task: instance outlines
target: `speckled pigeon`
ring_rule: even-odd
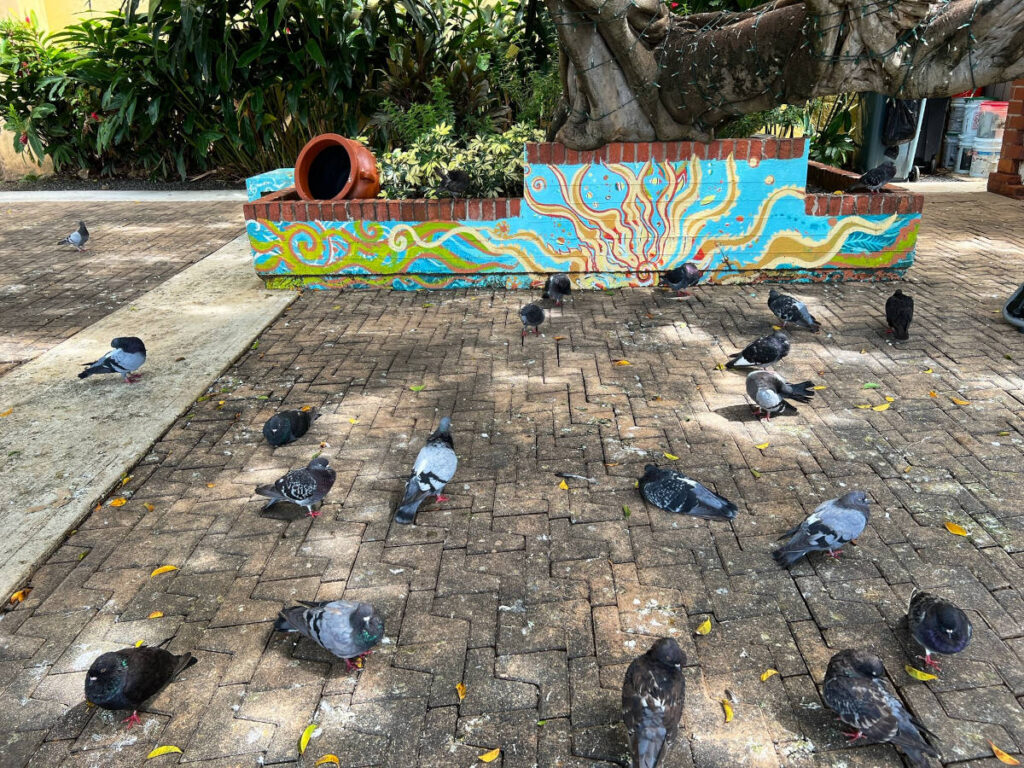
[[[915,768],[924,768],[932,762],[927,758],[939,756],[937,752],[924,738],[924,734],[933,735],[907,711],[902,702],[885,678],[885,668],[880,658],[866,651],[847,649],[835,654],[829,662],[823,685],[823,698],[827,706],[836,712],[842,722],[854,728],[854,732],[846,735],[851,742],[864,738],[867,743],[890,743],[902,750]]]
[[[101,708],[109,710],[129,710],[133,713],[125,721],[131,726],[139,722],[138,711],[146,700],[152,697],[184,670],[196,663],[197,659],[190,654],[175,655],[162,648],[143,645],[105,653],[94,660],[89,669],[85,681],[85,699]]]
[[[396,510],[395,521],[402,524],[412,523],[421,504],[432,495],[440,502],[448,499],[440,494],[454,475],[458,464],[458,458],[454,450],[454,445],[450,430],[451,426],[451,419],[445,416],[440,422],[438,429],[430,435],[418,454],[401,503]]]
[[[676,734],[684,707],[685,683],[682,668],[686,662],[686,656],[674,639],[664,638],[656,641],[646,653],[632,661],[626,672],[622,693],[622,711],[628,739],[633,768],[656,768]]]
[[[677,296],[687,296],[691,295],[686,289],[697,284],[705,272],[697,268],[693,263],[688,262],[680,266],[666,271],[662,273],[662,277],[671,289],[675,291]]]
[[[846,191],[851,192],[864,189],[874,193],[894,179],[896,175],[896,167],[894,161],[898,155],[898,147],[888,147],[884,153],[887,159],[877,166],[867,171],[849,186]]]
[[[838,498],[827,501],[818,506],[813,513],[798,525],[785,533],[780,538],[791,537],[787,543],[773,552],[774,559],[780,565],[789,566],[810,552],[826,551],[833,557],[838,557],[842,546],[858,537],[866,526],[869,516],[869,501],[864,491],[853,491]]]
[[[638,482],[638,487],[642,496],[653,505],[663,510],[708,519],[734,519],[738,510],[735,504],[688,477],[671,469],[662,469],[649,463],[645,468],[645,472]]]
[[[80,221],[77,229],[62,240],[58,241],[58,245],[71,245],[79,251],[88,250],[84,247],[90,237],[84,221]]]
[[[771,416],[797,412],[797,408],[787,401],[789,398],[806,404],[815,394],[812,388],[813,382],[809,380],[796,384],[789,384],[779,375],[772,371],[756,370],[749,373],[746,380],[746,391],[757,407],[759,417],[762,413],[769,421]]]
[[[328,458],[318,457],[309,462],[306,468],[292,470],[272,484],[258,487],[254,492],[271,500],[264,506],[265,510],[279,501],[288,501],[306,508],[310,517],[316,517],[321,513],[312,509],[320,504],[335,482],[336,472],[328,466]]]
[[[345,661],[349,670],[354,666],[350,660],[369,655],[373,647],[380,642],[384,632],[383,621],[370,604],[342,600],[315,602],[300,601],[300,605],[282,610],[274,625],[275,631],[298,632]]]
[[[292,442],[305,435],[313,421],[320,415],[315,407],[305,411],[297,410],[288,410],[279,412],[266,421],[263,427],[263,434],[270,444],[274,446],[281,446]]]
[[[463,196],[471,185],[471,177],[464,171],[457,169],[445,170],[440,171],[441,182],[440,189],[447,192],[454,198],[459,198]]]
[[[146,349],[142,340],[136,337],[117,337],[110,342],[112,349],[94,362],[83,364],[86,369],[77,375],[80,379],[99,374],[121,374],[125,383],[134,383],[140,379],[142,374],[134,374],[146,362]]]
[[[524,340],[530,326],[533,328],[535,333],[539,335],[539,327],[545,318],[544,310],[538,305],[534,303],[530,303],[523,306],[519,312],[523,326],[522,337]]]
[[[564,298],[571,294],[571,281],[567,275],[559,273],[559,274],[550,275],[546,280],[543,291],[542,298],[552,300],[556,306],[563,307]]]
[[[901,289],[896,289],[892,296],[887,299],[885,307],[886,318],[889,331],[893,333],[896,340],[904,341],[909,339],[909,326],[913,318],[914,308],[914,301],[912,297],[904,294]]]
[[[958,653],[965,649],[970,641],[973,629],[971,623],[965,613],[953,603],[926,592],[915,589],[910,601],[908,613],[908,625],[912,636],[925,652],[923,659],[926,665],[938,669],[941,665],[931,657],[932,653],[953,654]]]
[[[726,368],[730,369],[738,367],[761,367],[773,364],[784,358],[790,352],[790,344],[789,337],[784,331],[776,331],[759,338],[750,344],[726,363]]]
[[[783,329],[791,325],[816,332],[820,332],[821,326],[810,313],[805,303],[787,294],[782,293],[774,289],[770,289],[768,303],[769,309],[783,322]]]

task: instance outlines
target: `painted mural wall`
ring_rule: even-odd
[[[448,217],[424,206],[413,220],[396,203],[354,206],[326,203],[318,206],[282,198],[262,212],[278,215],[263,218],[258,203],[247,207],[247,224],[257,272],[273,287],[383,286],[398,289],[480,286],[529,287],[550,272],[568,272],[580,288],[656,285],[660,271],[691,261],[705,271],[703,282],[748,282],[767,279],[806,280],[891,278],[899,276],[912,263],[921,210],[898,213],[896,204],[862,206],[892,210],[882,213],[815,214],[806,192],[808,160],[802,139],[792,157],[765,157],[765,152],[737,151],[739,142],[714,142],[731,150],[713,158],[692,155],[669,160],[666,152],[651,151],[644,159],[609,161],[616,153],[547,162],[536,146],[527,147],[523,202],[504,200],[493,218],[473,214],[475,206],[448,202]],[[290,183],[286,172],[275,172],[250,180],[250,199]]]

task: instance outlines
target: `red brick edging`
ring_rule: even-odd
[[[923,196],[899,186],[887,185],[884,192],[874,193],[867,192],[837,195],[831,192],[805,194],[805,210],[808,215],[822,216],[903,214],[920,213],[923,209]],[[860,175],[842,170],[814,161],[808,161],[808,171],[807,184],[830,190],[845,192]]]

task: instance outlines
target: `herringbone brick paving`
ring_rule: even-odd
[[[948,195],[928,200],[919,257],[906,290],[918,301],[911,341],[895,347],[884,335],[883,308],[891,283],[793,286],[827,328],[819,337],[796,331],[793,352],[777,369],[827,386],[798,416],[761,425],[743,402],[743,378],[715,367],[769,325],[765,286],[699,288],[688,303],[648,289],[580,294],[543,326],[546,335],[520,345],[518,312],[526,293],[311,293],[303,295],[153,448],[121,491],[129,503],[99,508],[33,576],[30,597],[0,621],[0,761],[5,766],[138,766],[156,744],[177,744],[185,754],[158,758],[214,768],[314,761],[333,752],[344,766],[468,766],[496,746],[501,766],[610,766],[626,761],[618,698],[626,665],[658,636],[674,635],[688,654],[685,720],[667,766],[899,766],[901,758],[888,746],[848,747],[818,688],[831,653],[853,645],[878,651],[905,700],[935,734],[945,766],[998,766],[987,741],[1015,754],[1024,749],[1024,487],[1020,479],[1024,449],[1024,339],[997,312],[1024,272],[1024,205],[988,195]],[[168,639],[174,652],[192,651],[200,662],[156,698],[141,726],[126,731],[116,715],[84,706],[83,673],[97,654],[139,641]],[[290,600],[342,598],[371,601],[385,617],[387,638],[362,671],[351,673],[322,649],[271,632],[271,619]],[[813,556],[784,572],[768,557],[777,537],[823,500],[861,487],[875,503],[868,531],[839,561]],[[901,668],[913,658],[902,617],[914,586],[949,595],[966,609],[976,629],[968,650],[946,661],[939,680],[916,683]],[[391,525],[392,510],[419,446],[442,414],[451,414],[460,465],[446,503],[422,509],[414,527]],[[680,457],[673,464],[740,504],[732,524],[681,518],[647,507],[632,486],[647,461],[668,462],[664,452]],[[252,490],[319,451],[329,457],[339,476],[319,519],[266,519]],[[278,407],[319,406],[325,414],[302,441],[274,451],[262,440],[260,426]],[[321,727],[300,758],[296,740],[311,721]],[[556,470],[597,478],[561,490]],[[726,725],[720,700],[733,699],[736,719]],[[947,532],[946,519],[968,528],[967,538]],[[883,402],[895,398],[885,412],[855,407]],[[181,570],[149,578],[164,563]],[[692,633],[710,615],[710,635]]]
[[[239,235],[245,228],[238,202],[208,202],[200,204],[154,203],[75,202],[30,204],[22,203],[0,204],[0,252],[3,266],[0,281],[0,375],[35,357],[151,289]],[[77,227],[79,219],[85,219],[91,237],[84,252],[55,244]]]

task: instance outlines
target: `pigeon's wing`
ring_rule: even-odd
[[[871,681],[882,703],[882,709],[886,713],[885,728],[890,727],[887,719],[891,717],[895,724],[895,733],[885,740],[903,749],[915,765],[926,765],[923,755],[938,756],[936,752],[921,734],[930,732],[907,711],[903,703],[886,681],[879,679]]]
[[[142,646],[122,651],[122,658],[128,659],[128,664],[124,687],[124,697],[138,706],[154,695],[172,679],[176,672],[178,657],[160,648]]]
[[[707,518],[726,518],[731,519],[736,516],[737,508],[735,504],[707,488],[699,483],[694,483],[694,493],[697,503],[689,512],[690,515]]]
[[[436,439],[428,442],[419,452],[413,468],[413,474],[419,476],[439,492],[454,475],[457,468],[458,459],[453,449],[441,439]]]
[[[675,735],[684,705],[684,681],[681,674],[665,680],[667,673],[652,668],[646,657],[640,657],[632,662],[627,671],[622,694],[622,712],[634,768],[653,768],[657,766],[668,744]]]
[[[346,601],[334,601],[323,608],[323,618],[320,624],[319,637],[320,644],[341,658],[351,658],[363,652],[364,646],[360,644],[352,624],[352,617],[359,607],[358,603]]]
[[[939,601],[930,593],[915,590],[910,602],[908,610],[908,625],[912,635],[921,643],[922,639],[918,635],[930,609]]]
[[[127,352],[121,349],[113,349],[109,359],[116,368],[118,373],[130,373],[135,371],[142,366],[145,361],[146,357],[144,353],[132,352]]]
[[[308,469],[304,468],[290,471],[283,477],[279,479],[272,485],[261,486],[256,489],[257,494],[274,499],[280,499],[301,502],[311,499],[317,491],[317,479]]]
[[[640,490],[645,499],[658,508],[668,511],[682,513],[688,513],[698,502],[694,489],[696,483],[683,475],[670,470],[660,470],[654,479],[648,481],[640,480]]]
[[[120,372],[115,367],[111,359],[113,355],[117,350],[112,349],[95,361],[83,364],[83,366],[89,369],[91,373],[116,373]]]
[[[772,363],[780,359],[780,355],[781,349],[773,336],[765,336],[756,340],[746,347],[741,354],[742,358],[753,364],[759,365]]]
[[[887,162],[864,173],[859,179],[859,183],[868,188],[874,189],[885,185],[894,178],[896,169],[894,164]]]
[[[310,426],[311,420],[311,411],[290,410],[285,413],[289,423],[292,437],[296,439],[305,435]]]
[[[816,518],[815,527],[823,531],[827,529],[838,543],[845,543],[857,538],[863,531],[867,521],[862,511],[849,507],[843,506],[834,500],[830,500],[819,506],[808,520],[809,522]]]
[[[863,734],[868,739],[873,742],[888,742],[899,732],[899,720],[889,709],[883,689],[875,685],[876,681],[865,678],[836,677],[826,679],[823,689],[823,694],[829,707],[834,710],[841,720]]]

